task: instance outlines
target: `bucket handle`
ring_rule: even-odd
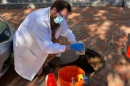
[[[73,77],[71,78],[72,82],[72,86],[76,86],[75,85],[76,81],[75,83],[75,78]]]

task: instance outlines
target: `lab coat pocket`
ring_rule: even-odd
[[[23,56],[25,59],[26,60],[29,62],[33,63],[34,62],[35,62],[37,57],[29,50],[26,50],[24,54],[23,55]]]

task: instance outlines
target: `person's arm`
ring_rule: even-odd
[[[69,43],[73,44],[77,42],[75,36],[71,30],[69,29],[67,24],[66,21],[64,21],[61,23],[61,27],[59,28],[61,28],[61,32],[60,35],[66,38],[67,38],[68,42],[71,42]]]
[[[58,43],[53,43],[50,38],[49,35],[48,30],[47,26],[48,27],[44,22],[39,22],[35,24],[34,29],[34,36],[38,44],[41,49],[42,50],[44,50],[42,51],[50,54],[54,54],[67,51],[70,50],[70,46],[68,45],[61,45]]]
[[[67,51],[72,50],[81,52],[84,48],[84,45],[82,43],[78,43],[67,45],[61,45],[58,43],[53,43],[50,38],[49,35],[48,28],[46,27],[48,27],[45,23],[41,22],[37,22],[39,23],[35,23],[35,25],[33,29],[34,29],[33,32],[35,38],[38,44],[42,51],[47,53],[50,54],[57,54],[58,53]]]

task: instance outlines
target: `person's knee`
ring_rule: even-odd
[[[43,65],[38,72],[37,75],[41,75],[43,70]]]
[[[60,36],[57,40],[59,44],[65,45],[70,44],[67,39],[67,38]]]

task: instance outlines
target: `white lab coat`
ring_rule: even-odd
[[[15,32],[13,40],[14,56],[15,71],[21,76],[26,79],[30,80],[31,81],[35,76],[44,63],[46,59],[49,54],[54,54],[58,53],[65,52],[65,45],[61,45],[57,43],[53,43],[51,40],[52,36],[50,25],[50,7],[46,8],[45,8],[34,11],[28,15],[19,27],[17,31]],[[56,39],[60,36],[66,37],[70,43],[76,43],[75,37],[71,30],[68,27],[64,19],[61,24],[59,29],[56,32],[55,37]]]

